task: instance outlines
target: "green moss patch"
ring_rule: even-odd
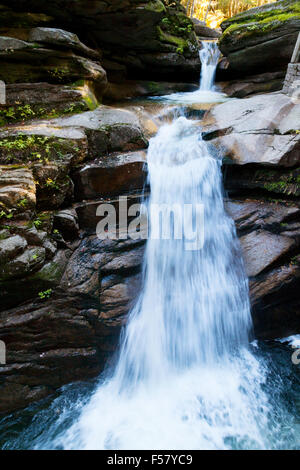
[[[263,169],[257,170],[254,176],[254,180],[259,183],[262,188],[268,192],[275,193],[279,193],[287,195],[300,196],[300,167],[290,170],[284,170],[280,171],[276,170]]]
[[[162,18],[157,28],[160,41],[168,43],[174,45],[178,50],[178,52],[182,52],[191,45],[195,44],[196,39],[194,33],[194,28],[193,24],[190,19],[180,12],[176,12],[165,16]]]
[[[235,16],[231,18],[226,20],[223,24],[228,25],[233,24],[247,24],[251,22],[272,21],[272,17],[274,20],[282,15],[295,15],[300,14],[300,4],[298,0],[293,2],[289,1],[279,2],[273,4],[277,8],[270,8],[265,11],[260,11],[256,13],[251,9],[246,13],[242,13]]]
[[[71,155],[75,156],[76,160],[81,160],[81,155],[82,151],[77,142],[70,139],[66,139],[51,137],[47,137],[36,135],[27,135],[20,133],[17,135],[0,139],[0,160],[2,164],[9,164],[23,162],[23,163],[40,162],[47,162],[53,160],[63,160]]]
[[[188,45],[187,41],[186,40],[176,36],[166,33],[159,28],[161,27],[158,27],[158,29],[159,37],[162,42],[166,42],[172,44],[173,44],[183,52],[184,50]]]
[[[256,13],[251,13],[251,9],[248,14],[243,14],[237,15],[225,22],[224,25],[227,26],[220,40],[220,44],[226,43],[232,39],[238,39],[240,40],[246,37],[258,35],[263,35],[275,29],[282,27],[282,24],[290,21],[294,19],[300,19],[300,2],[281,2],[281,8],[270,9]]]
[[[82,113],[91,109],[91,103],[87,103],[88,99],[83,98],[83,100],[74,102],[59,104],[58,106],[54,107],[43,105],[17,104],[12,106],[0,107],[0,125],[1,127],[16,123],[18,122],[36,119],[52,119],[67,115]]]

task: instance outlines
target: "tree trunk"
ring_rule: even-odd
[[[192,1],[192,6],[190,18],[192,18],[194,13],[194,6],[195,0]]]
[[[209,0],[209,2],[206,12],[204,20],[206,24],[206,22],[207,18],[211,4],[212,0]]]

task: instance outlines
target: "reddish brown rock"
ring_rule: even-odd
[[[76,187],[76,197],[78,200],[87,199],[93,199],[99,197],[115,196],[121,194],[137,190],[142,190],[144,185],[146,176],[145,167],[146,156],[145,152],[134,152],[117,155],[112,155],[108,158],[90,163],[77,172],[74,176]]]
[[[263,271],[267,270],[276,262],[283,258],[286,253],[290,251],[294,244],[293,240],[287,237],[273,234],[263,230],[258,230],[242,237],[240,240],[243,252],[243,256],[245,261],[247,275],[250,277],[256,276]]]

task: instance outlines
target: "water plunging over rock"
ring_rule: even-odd
[[[211,41],[212,42],[206,41],[202,41],[202,48],[199,53],[202,66],[201,74],[200,87],[200,91],[207,91],[214,90],[214,83],[216,70],[218,62],[220,56],[220,52],[218,47],[217,42]]]
[[[221,102],[226,100],[226,95],[217,91],[214,84],[215,76],[220,54],[217,43],[216,41],[202,41],[199,53],[201,64],[201,77],[199,89],[195,92],[183,93],[175,93],[161,97],[165,101],[170,102],[183,103],[214,103]]]
[[[252,412],[251,400],[256,399],[263,407],[267,398],[253,384],[259,380],[259,366],[247,349],[251,323],[247,284],[233,223],[224,210],[221,177],[221,160],[212,158],[205,143],[199,139],[199,130],[194,123],[181,116],[171,124],[164,125],[151,141],[148,156],[149,175],[151,190],[149,205],[163,203],[170,205],[177,203],[182,209],[185,204],[204,204],[204,248],[193,251],[187,250],[186,239],[155,240],[150,237],[146,250],[143,286],[139,299],[130,314],[128,325],[123,336],[118,362],[113,375],[105,384],[101,384],[82,414],[78,422],[63,441],[63,445],[68,448],[226,448],[225,437],[228,433],[238,439],[240,435],[253,439],[258,447],[263,447],[263,438],[256,421],[261,419]],[[151,232],[156,229],[151,214],[150,219]],[[250,391],[247,383],[252,380]],[[197,220],[189,220],[190,225]]]
[[[150,210],[150,236],[147,243],[144,265],[143,286],[139,297],[130,314],[127,326],[121,338],[121,344],[115,368],[104,376],[88,404],[84,407],[78,420],[55,444],[66,448],[97,449],[180,449],[266,448],[271,446],[271,426],[267,417],[272,411],[263,387],[265,380],[264,364],[255,359],[248,346],[252,328],[247,282],[234,225],[224,209],[222,186],[221,161],[210,153],[209,147],[200,137],[198,123],[182,116],[161,127],[156,137],[151,139],[148,154],[149,179],[151,194],[148,203],[149,208],[162,203],[170,207],[175,204],[182,209],[187,204],[204,206],[204,244],[196,250],[187,250],[187,237],[177,239],[174,233],[169,239],[157,239],[152,235],[156,228],[155,214]],[[190,228],[199,222],[194,214],[187,220]],[[209,79],[204,86],[209,87]]]

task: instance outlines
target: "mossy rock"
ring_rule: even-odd
[[[85,136],[81,139],[63,138],[52,136],[50,127],[49,136],[43,134],[43,128],[40,133],[28,133],[4,131],[0,135],[0,160],[1,164],[12,164],[25,163],[29,164],[56,161],[77,163],[85,159],[87,155],[86,139]],[[72,129],[68,132],[72,133]]]
[[[57,85],[46,83],[34,83],[30,84],[26,83],[9,85],[6,86],[6,105],[0,105],[0,127],[30,120],[41,119],[51,119],[76,114],[95,109],[99,104],[91,83],[87,81],[82,80],[68,85]]]
[[[193,23],[184,13],[176,11],[174,12],[171,11],[162,18],[157,28],[159,39],[162,42],[168,43],[175,46],[177,52],[182,53],[188,50],[192,50],[196,47],[198,47],[197,39],[194,32],[194,27]]]
[[[243,167],[228,164],[226,168],[225,178],[226,180],[225,184],[227,189],[241,189],[260,190],[268,196],[274,197],[275,194],[281,195],[281,197],[299,197],[300,193],[300,167],[289,169],[261,167],[259,168],[255,165],[246,165]]]
[[[35,119],[51,119],[74,114],[78,114],[89,110],[90,108],[86,100],[81,100],[83,101],[57,104],[57,106],[52,106],[47,103],[43,104],[24,104],[26,105],[17,104],[10,106],[0,106],[0,128],[8,125]]]
[[[165,12],[166,10],[166,8],[162,1],[158,0],[154,0],[149,2],[145,5],[145,9],[151,11],[159,13]]]
[[[229,27],[235,24],[244,25],[251,23],[260,22],[267,23],[271,21],[281,20],[285,21],[285,17],[296,16],[300,14],[300,5],[298,0],[282,0],[275,2],[259,7],[253,8],[241,13],[234,16],[226,20],[221,24],[221,28],[223,32]]]
[[[59,284],[67,264],[69,255],[68,251],[63,250],[59,250],[55,256],[54,259],[47,263],[35,272],[21,279],[15,279],[8,281],[0,281],[0,300],[2,308],[10,308],[15,306],[24,301],[34,298],[40,298],[39,293],[43,293],[51,291],[51,295],[55,287]]]
[[[229,50],[240,49],[243,43],[247,41],[248,45],[256,42],[260,42],[263,36],[268,36],[272,31],[275,36],[282,28],[287,28],[291,30],[296,29],[300,22],[300,6],[299,1],[285,1],[276,2],[276,6],[272,8],[258,9],[254,8],[245,13],[237,15],[226,21],[222,24],[223,34],[220,40],[220,46],[223,51],[228,48]]]
[[[229,68],[228,72],[233,71],[240,75],[249,74],[277,71],[285,69],[290,60],[300,28],[300,5],[299,1],[293,0],[289,1],[285,0],[281,0],[261,7],[254,8],[233,17],[222,23],[223,34],[219,41],[219,45],[222,52],[228,58],[229,64]]]

